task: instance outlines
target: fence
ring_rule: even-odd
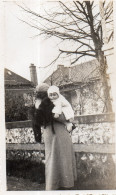
[[[77,161],[77,168],[78,180],[83,183],[85,189],[116,189],[115,182],[115,141],[115,117],[114,113],[108,113],[106,114],[88,115],[75,117],[75,124],[78,120],[79,123],[76,127],[72,134],[72,140],[74,148]],[[7,142],[6,146],[7,154],[7,160],[9,159],[13,160],[20,159],[34,161],[40,160],[44,160],[45,157],[44,152],[44,141],[40,144],[35,143],[32,127],[31,121],[22,121],[18,122],[6,123],[6,136]],[[91,186],[86,183],[91,182]]]
[[[78,127],[79,129],[82,124],[92,124],[93,126],[97,123],[98,124],[102,123],[109,124],[113,124],[115,120],[115,116],[114,113],[109,113],[107,114],[90,115],[82,116],[75,117],[75,124],[77,120],[79,123]],[[115,149],[114,140],[113,142],[108,144],[109,143],[103,143],[99,144],[95,143],[93,144],[89,143],[89,145],[87,144],[76,144],[75,142],[74,146],[75,152],[88,152],[111,153],[115,153]],[[40,147],[43,151],[44,149],[44,144],[39,145],[41,144],[29,143],[16,143],[18,144],[11,143],[7,143],[6,145],[6,149],[9,150],[15,150],[19,149],[24,150],[40,150]],[[30,120],[26,121],[10,122],[6,123],[6,127],[7,131],[11,132],[11,129],[23,129],[21,130],[22,132],[25,128],[27,129],[32,127],[32,124]],[[111,137],[114,138],[114,131],[115,129],[113,128]],[[109,126],[108,128],[112,128],[112,127]],[[20,134],[19,137],[20,139]],[[33,141],[34,143],[34,140]]]

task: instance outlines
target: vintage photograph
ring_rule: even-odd
[[[73,190],[78,192],[87,190],[91,193],[92,190],[116,190],[116,182],[115,125],[115,102],[116,98],[115,89],[116,74],[114,44],[114,11],[115,3],[113,0],[89,1],[80,1],[64,0],[58,1],[42,0],[17,0],[15,1],[3,1],[4,29],[4,50],[5,54],[4,75],[4,92],[5,120],[5,135],[6,149],[5,153],[6,161],[6,191],[42,191],[46,192],[55,191],[69,191],[69,195]]]

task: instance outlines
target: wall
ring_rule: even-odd
[[[98,80],[96,80],[96,82],[86,84],[86,85],[80,88],[74,89],[76,90],[71,91],[71,100],[72,106],[75,112],[75,115],[82,115],[93,114],[97,114],[101,113],[106,112],[106,108],[105,103],[107,101],[105,96],[104,95],[102,83]]]
[[[101,144],[106,143],[110,144],[115,143],[115,139],[114,134],[115,125],[114,122],[108,123],[109,122],[105,122],[103,123],[83,124],[76,124],[76,127],[71,134],[72,140],[73,143],[82,144],[80,143],[84,144],[101,143]],[[6,143],[35,143],[34,135],[32,127],[22,127],[20,128],[6,129]],[[42,139],[42,143],[44,143],[44,139]]]
[[[76,128],[71,134],[73,144],[75,152],[77,164],[77,173],[78,177],[77,184],[78,188],[82,189],[84,186],[84,189],[115,189],[115,171],[114,173],[116,160],[114,145],[115,141],[114,140],[114,128],[115,130],[114,121],[114,115],[112,112],[111,114],[91,115],[75,117],[75,122],[79,121],[79,124],[76,124]],[[26,122],[14,123],[6,123],[6,138],[7,146],[6,144],[7,151],[6,156],[8,163],[14,161],[18,162],[19,161],[34,162],[41,163],[39,162],[45,163],[45,159],[44,144],[39,144],[35,143],[33,131],[31,127],[31,121],[24,121]],[[12,175],[11,171],[8,168],[8,173]],[[43,142],[44,143],[44,139]]]

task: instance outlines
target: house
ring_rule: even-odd
[[[26,106],[26,105],[28,102],[32,102],[32,100],[34,88],[37,83],[36,67],[32,64],[31,63],[30,69],[31,77],[31,81],[28,80],[24,78],[10,70],[5,68],[4,72],[5,88],[5,114],[6,122],[16,121],[27,120],[28,118],[28,109]]]
[[[33,82],[30,81],[24,78],[17,74],[6,68],[5,67],[4,73],[5,85],[5,89],[28,89],[34,87],[34,86]]]
[[[48,83],[50,85],[55,85],[59,87],[62,93],[72,105],[76,115],[90,114],[99,113],[103,113],[105,110],[105,99],[104,95],[103,82],[102,84],[99,68],[99,63],[96,59],[70,67],[66,67],[62,65],[58,65],[58,66],[57,70],[50,75],[44,82]]]

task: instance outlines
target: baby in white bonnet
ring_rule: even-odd
[[[54,86],[50,86],[47,92],[48,94],[49,99],[53,102],[54,106],[53,110],[52,108],[52,113],[54,113],[54,118],[58,118],[61,113],[63,113],[66,119],[66,123],[65,124],[68,131],[70,132],[72,129],[73,124],[72,123],[74,119],[74,112],[70,104],[65,98],[63,95],[61,95],[58,87],[53,85]]]

